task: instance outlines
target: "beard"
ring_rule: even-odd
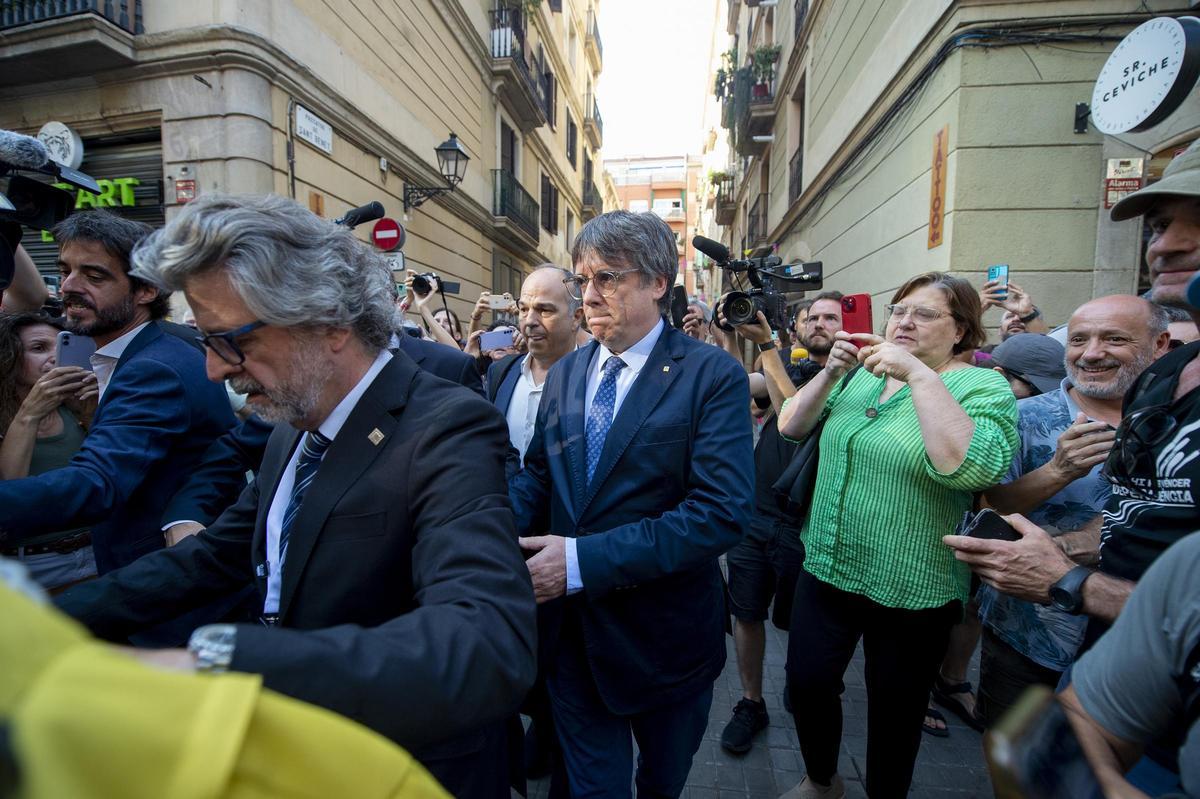
[[[832,351],[833,339],[823,333],[818,335],[806,336],[801,337],[801,342],[811,355],[826,356]]]
[[[1113,400],[1123,397],[1140,375],[1154,361],[1153,350],[1146,349],[1140,352],[1134,360],[1123,365],[1113,359],[1094,364],[1082,364],[1078,361],[1065,363],[1067,374],[1076,390],[1082,395],[1092,399],[1103,400]],[[1082,380],[1087,374],[1081,371],[1083,366],[1098,367],[1117,367],[1118,371],[1114,379],[1106,384],[1089,383]]]
[[[65,323],[68,330],[78,335],[91,337],[102,336],[122,329],[133,319],[136,309],[133,294],[127,295],[117,305],[99,309],[82,295],[71,292],[63,296],[64,310],[73,307],[82,307],[92,311],[96,318],[90,323],[85,323],[66,314]]]
[[[266,398],[266,402],[254,403],[253,408],[256,414],[265,421],[273,423],[283,422],[293,424],[309,417],[317,407],[321,394],[332,371],[332,363],[321,356],[319,343],[314,339],[302,339],[295,349],[287,371],[287,377],[272,389],[267,389],[255,380],[246,376],[231,377],[228,382],[233,390],[242,394],[257,394]]]

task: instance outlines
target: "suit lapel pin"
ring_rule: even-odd
[[[664,366],[662,371],[665,373],[668,373],[670,368],[669,366]]]
[[[373,445],[378,446],[384,438],[385,436],[378,428],[374,428],[368,436],[368,438]]]

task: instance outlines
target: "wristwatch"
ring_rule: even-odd
[[[1083,601],[1082,588],[1086,580],[1093,574],[1093,570],[1085,566],[1080,565],[1074,567],[1050,588],[1049,593],[1052,605],[1056,608],[1072,615],[1078,615],[1083,609]]]
[[[187,647],[196,659],[196,668],[198,672],[219,673],[226,672],[231,664],[236,642],[236,626],[229,624],[213,624],[199,627],[190,636]]]
[[[766,342],[758,344],[758,348],[760,352],[764,352],[772,350],[776,348],[775,340],[769,340]]]
[[[1041,315],[1041,311],[1034,305],[1032,312],[1026,316],[1020,317],[1018,318],[1022,323],[1027,324],[1037,318]]]

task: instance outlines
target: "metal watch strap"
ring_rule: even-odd
[[[189,638],[187,648],[195,658],[197,672],[222,673],[229,669],[236,644],[236,626],[228,624],[213,624],[197,628]]]

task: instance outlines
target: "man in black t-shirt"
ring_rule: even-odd
[[[774,597],[773,623],[780,629],[788,630],[794,588],[805,553],[799,537],[801,520],[782,512],[772,488],[791,460],[797,446],[784,440],[777,431],[777,414],[783,399],[776,381],[766,375],[772,402],[755,448],[755,516],[745,538],[726,554],[731,610],[734,617],[734,643],[744,692],[722,734],[721,747],[738,755],[750,750],[754,736],[768,725],[769,718],[762,696],[763,659],[765,650],[765,620]],[[762,344],[764,370],[775,371],[781,364],[787,373],[787,382],[797,388],[821,370],[831,349],[835,332],[841,329],[841,293],[827,291],[815,297],[803,326],[797,332],[801,344],[808,350],[808,358],[792,363],[788,353],[775,349],[774,343]],[[750,341],[771,342],[771,332],[764,321],[735,328]]]

